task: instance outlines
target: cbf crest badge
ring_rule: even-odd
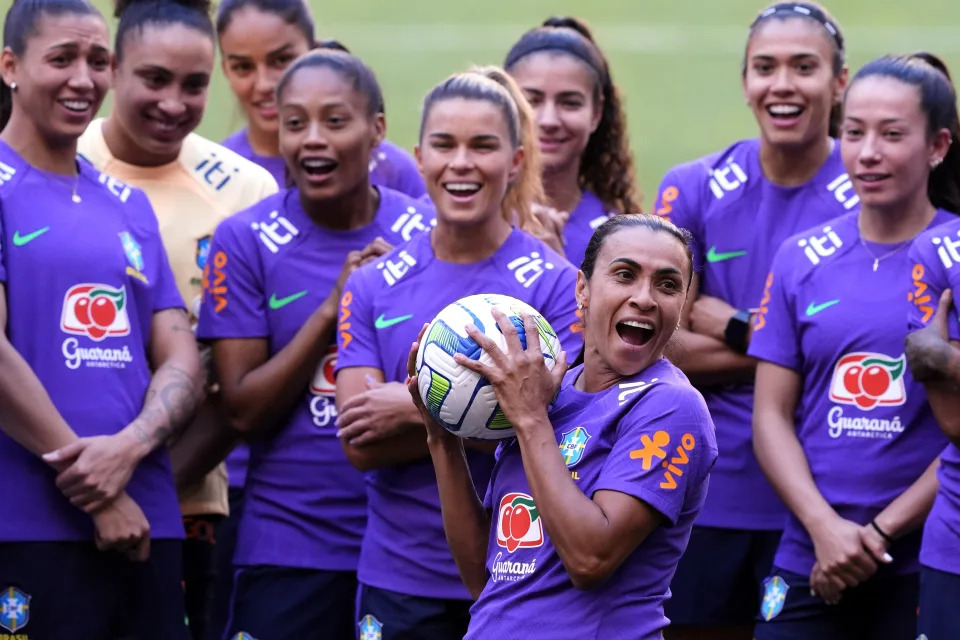
[[[358,640],[382,640],[382,632],[383,624],[377,618],[370,614],[366,614],[359,623],[360,635]]]
[[[15,634],[29,623],[30,615],[30,602],[31,596],[12,586],[4,590],[0,596],[0,628]]]
[[[583,426],[579,426],[574,429],[562,434],[562,440],[559,446],[566,465],[569,468],[574,466],[582,459],[587,442],[592,437]]]
[[[787,594],[789,590],[789,585],[779,576],[772,576],[763,581],[764,593],[761,605],[761,615],[765,621],[769,621],[781,613],[784,607]]]
[[[230,640],[258,640],[251,635],[245,632],[239,632]]]
[[[197,240],[196,251],[196,265],[202,270],[204,269],[207,263],[211,246],[211,235],[207,235]]]

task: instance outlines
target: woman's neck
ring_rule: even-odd
[[[365,226],[371,222],[376,215],[380,202],[380,191],[370,186],[369,181],[365,181],[360,187],[333,199],[317,200],[309,200],[305,197],[304,192],[300,190],[300,203],[306,214],[317,224],[326,228],[343,231],[355,229]]]
[[[498,212],[489,219],[477,225],[468,226],[445,223],[438,217],[438,224],[431,234],[431,243],[436,258],[445,262],[466,264],[478,262],[492,256],[503,244],[512,232],[512,228]]]
[[[562,212],[571,213],[579,205],[583,192],[579,184],[579,165],[571,162],[571,166],[561,169],[544,171],[542,177],[544,189],[551,206]]]
[[[760,151],[760,163],[766,179],[775,184],[782,186],[797,186],[809,182],[817,173],[829,157],[833,148],[832,138],[821,137],[806,147],[791,147],[787,148],[771,145],[762,140]]]
[[[40,170],[72,177],[76,176],[78,172],[76,160],[77,148],[77,139],[66,139],[58,143],[45,140],[39,133],[32,122],[25,118],[17,118],[15,113],[9,120],[0,137],[8,145],[30,165]]]
[[[279,137],[277,131],[268,132],[257,128],[250,122],[247,129],[247,138],[252,150],[258,155],[269,157],[273,157],[280,156],[279,145]]]
[[[102,132],[104,141],[110,153],[114,158],[130,165],[142,167],[154,167],[166,165],[177,160],[183,144],[177,146],[175,153],[163,154],[155,154],[143,148],[137,144],[133,136],[129,135],[112,113],[104,121],[102,125]]]
[[[858,218],[859,231],[862,239],[871,242],[886,244],[905,242],[913,238],[927,228],[935,215],[936,211],[925,191],[916,194],[908,200],[885,207],[873,207],[869,205],[862,205]]]

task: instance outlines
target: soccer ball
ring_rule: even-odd
[[[419,393],[427,409],[441,426],[461,437],[488,440],[502,439],[514,436],[513,428],[500,409],[493,387],[486,378],[458,364],[453,357],[457,352],[490,365],[491,359],[465,331],[466,324],[473,324],[505,352],[507,343],[491,313],[493,307],[504,313],[516,328],[522,345],[526,348],[526,336],[521,313],[532,316],[536,320],[542,352],[547,368],[552,369],[561,350],[559,339],[547,320],[528,304],[509,296],[496,294],[479,294],[463,298],[445,307],[429,325],[419,346],[416,361]]]

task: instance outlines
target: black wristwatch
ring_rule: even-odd
[[[725,330],[725,343],[733,349],[741,353],[747,353],[750,322],[750,313],[745,310],[738,310],[729,320]]]

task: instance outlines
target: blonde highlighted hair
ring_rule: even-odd
[[[524,154],[518,175],[509,186],[501,205],[501,213],[507,221],[526,229],[538,227],[539,223],[533,212],[533,204],[547,201],[541,179],[540,155],[536,132],[535,116],[521,89],[509,74],[497,66],[482,66],[452,75],[432,89],[424,99],[419,136],[422,142],[425,123],[434,104],[443,100],[457,98],[486,101],[498,107],[504,116],[513,149],[523,148]]]

